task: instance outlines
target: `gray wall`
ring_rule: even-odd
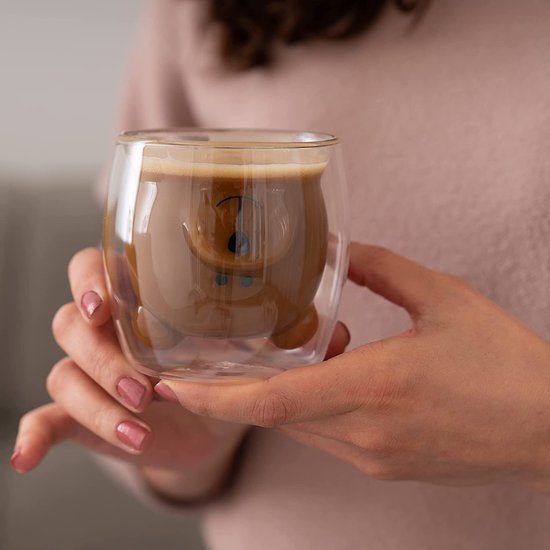
[[[1,408],[27,409],[46,398],[41,380],[38,388],[38,375],[56,350],[49,336],[50,316],[61,302],[69,299],[65,272],[68,259],[79,247],[97,243],[100,236],[100,213],[93,198],[93,180],[110,157],[114,114],[125,64],[140,15],[145,4],[143,0],[90,1],[78,0],[0,0],[0,180],[0,305],[11,317],[0,316],[0,340],[4,342],[5,371],[9,372],[13,385],[0,388]]]
[[[144,0],[0,0],[0,319],[0,341],[2,376],[0,387],[0,546],[2,550],[129,548],[136,550],[155,548],[195,550],[202,547],[194,518],[148,509],[105,477],[88,454],[74,445],[64,444],[53,450],[37,470],[22,477],[7,466],[20,414],[48,400],[43,381],[52,365],[62,355],[50,335],[50,321],[58,306],[70,299],[66,275],[67,261],[76,250],[99,242],[101,213],[92,196],[93,180],[110,153],[114,112],[123,69]]]
[[[3,173],[33,175],[39,180],[45,174],[94,172],[106,155],[120,79],[135,27],[145,2],[140,0],[0,0],[0,119],[2,126],[0,133],[0,169]]]

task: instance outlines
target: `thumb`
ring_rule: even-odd
[[[421,315],[425,309],[430,307],[438,302],[437,289],[440,285],[439,273],[381,247],[355,243],[351,243],[350,248],[350,264],[348,276],[352,281],[371,290],[407,310],[413,318]]]

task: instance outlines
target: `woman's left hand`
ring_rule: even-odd
[[[196,413],[227,421],[279,428],[300,442],[323,450],[355,466],[368,475],[385,480],[416,480],[457,485],[497,482],[516,482],[541,490],[550,490],[550,345],[517,320],[458,278],[428,269],[384,249],[355,244],[351,248],[350,278],[406,309],[412,318],[412,328],[404,334],[365,345],[319,364],[287,371],[268,380],[239,385],[162,382],[173,390],[182,406]]]

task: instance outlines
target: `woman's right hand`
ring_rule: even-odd
[[[96,452],[112,456],[137,465],[153,487],[173,498],[195,498],[216,489],[225,479],[235,451],[247,430],[246,426],[211,420],[191,413],[170,400],[170,395],[164,395],[165,400],[156,399],[153,385],[156,381],[136,371],[124,357],[115,334],[108,303],[101,250],[89,248],[78,252],[69,263],[69,280],[74,301],[61,307],[55,315],[52,326],[55,339],[68,356],[55,365],[48,376],[47,389],[54,402],[26,413],[21,420],[11,465],[19,472],[26,472],[37,466],[53,445],[70,438]]]

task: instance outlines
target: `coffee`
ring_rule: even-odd
[[[131,233],[132,241],[126,243],[127,272],[134,296],[131,315],[132,329],[140,345],[158,348],[172,347],[188,336],[230,339],[268,337],[280,348],[291,349],[299,347],[312,337],[318,327],[318,318],[313,302],[325,265],[327,249],[327,216],[319,180],[326,165],[320,161],[307,164],[276,162],[268,164],[250,164],[230,151],[223,151],[214,158],[186,160],[159,156],[156,146],[145,146]]]

